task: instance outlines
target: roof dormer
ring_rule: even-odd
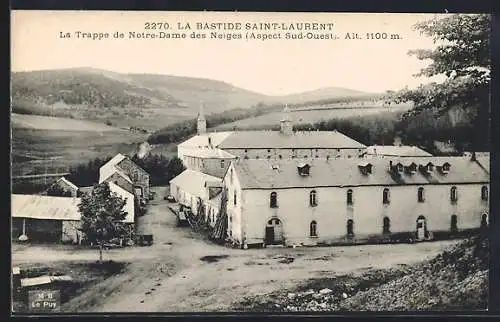
[[[444,174],[446,174],[450,171],[451,165],[450,163],[446,162],[444,162],[440,167],[440,172]]]
[[[434,169],[434,164],[431,162],[429,162],[425,164],[420,164],[419,167],[420,172],[422,172],[424,174],[430,174]]]
[[[302,176],[309,176],[310,172],[310,165],[306,163],[302,163],[297,165],[298,174]]]
[[[406,172],[410,174],[412,174],[416,173],[417,169],[417,164],[413,162],[410,163],[405,165],[404,167]]]
[[[358,168],[359,168],[362,174],[367,175],[372,173],[372,169],[373,165],[370,163],[365,161],[358,163]]]

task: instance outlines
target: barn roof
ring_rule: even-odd
[[[366,151],[368,155],[396,156],[401,156],[405,157],[409,156],[420,157],[431,156],[433,155],[420,148],[416,146],[382,146],[377,145],[373,146],[368,146]]]
[[[11,207],[12,218],[28,218],[37,219],[79,221],[81,217],[78,206],[82,198],[59,197],[40,195],[30,195],[12,194]],[[128,199],[124,209],[128,214],[123,222],[134,223],[134,195],[113,183],[109,183],[110,190],[119,196]]]
[[[116,173],[122,177],[127,181],[131,183],[132,183],[132,181],[128,175],[122,170],[119,168],[115,166],[111,167],[107,167],[103,169],[102,167],[100,170],[99,183],[103,182],[114,174]]]
[[[60,197],[37,195],[28,195],[12,194],[11,207],[12,217],[17,218],[47,219],[58,220],[80,220],[81,215],[78,209],[78,205],[80,202],[80,198]]]
[[[222,149],[231,148],[292,148],[303,149],[326,148],[351,148],[362,149],[366,146],[337,131],[313,131],[295,132],[290,135],[283,134],[279,131],[236,131],[230,135],[217,146]]]
[[[128,181],[131,182],[131,179],[121,170],[116,166],[127,157],[122,154],[119,153],[116,155],[99,169],[99,183],[101,183],[107,179],[115,173],[117,173],[123,177]]]
[[[299,175],[297,169],[298,163],[294,160],[240,160],[233,163],[242,188],[253,189],[291,188],[298,187],[333,187],[379,185],[388,186],[393,185],[416,184],[420,185],[433,184],[489,183],[489,174],[479,163],[463,157],[409,157],[404,159],[409,163],[413,162],[419,165],[426,165],[431,159],[435,166],[440,166],[447,162],[452,166],[446,175],[434,169],[427,176],[419,171],[412,174],[404,172],[396,176],[389,171],[389,163],[392,159],[394,165],[400,160],[396,158],[369,159],[373,169],[369,175],[364,173],[358,168],[359,159],[349,159],[345,158],[326,160],[313,159],[310,163],[310,173],[306,176]]]
[[[196,171],[190,170],[189,169],[184,171],[169,182],[177,186],[182,190],[195,196],[200,197],[204,197],[206,193],[205,190],[205,183],[208,182],[212,183],[215,182],[221,182],[221,179],[207,174]]]

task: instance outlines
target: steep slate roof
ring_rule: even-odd
[[[489,182],[489,174],[477,162],[473,162],[469,158],[459,157],[406,157],[401,161],[405,164],[415,163],[424,165],[430,161],[437,167],[447,162],[452,165],[448,174],[442,174],[434,169],[429,176],[425,176],[419,171],[413,174],[402,173],[398,176],[391,175],[389,171],[389,161],[393,160],[393,165],[397,164],[399,158],[379,158],[369,159],[368,163],[372,164],[372,174],[365,175],[359,170],[359,165],[366,163],[367,159],[339,159],[323,160],[315,159],[310,162],[310,173],[307,177],[299,175],[297,169],[298,163],[294,160],[278,160],[274,161],[264,160],[240,160],[233,162],[237,176],[243,189],[264,189],[302,187],[337,187],[379,185],[385,186],[411,184],[449,184]],[[273,165],[278,165],[277,169],[273,170]]]
[[[134,195],[117,185],[111,182],[109,182],[110,191],[115,193],[119,196],[124,199],[126,199],[126,203],[123,210],[127,212],[127,214],[124,220],[124,222],[129,223],[134,223],[135,219],[135,218]]]
[[[217,146],[226,138],[234,132],[211,132],[206,134],[196,135],[189,139],[179,144],[178,147],[185,148],[200,148],[209,147],[208,140],[210,136],[212,146]]]
[[[218,147],[222,149],[229,148],[295,148],[299,149],[328,148],[365,148],[366,146],[356,141],[337,131],[315,131],[295,132],[291,135],[285,135],[278,131],[237,131],[228,136]]]
[[[198,197],[204,197],[206,193],[205,190],[205,184],[207,181],[212,182],[218,182],[222,181],[221,179],[210,175],[188,169],[184,171],[169,182],[179,187],[184,191]]]
[[[235,156],[223,150],[216,148],[201,148],[199,149],[191,149],[185,152],[184,151],[184,156],[189,156],[203,158],[236,158]]]
[[[29,195],[11,194],[11,203],[12,217],[17,218],[49,219],[54,220],[74,220],[76,221],[80,220],[81,215],[78,209],[78,205],[80,202],[80,198],[62,197],[35,195]]]
[[[431,156],[433,155],[415,146],[380,146],[371,146],[367,147],[367,154],[372,155],[397,156],[413,156],[418,157]]]
[[[99,179],[99,183],[101,183],[103,182],[114,174],[117,173],[127,181],[130,183],[132,183],[132,181],[128,175],[123,171],[117,167],[110,167],[112,168],[107,168],[102,171],[102,175],[100,175]]]
[[[118,173],[128,181],[131,182],[130,178],[124,172],[119,170],[116,166],[127,157],[119,153],[116,155],[99,169],[99,183],[101,183],[111,176],[116,172],[120,172],[122,173]]]

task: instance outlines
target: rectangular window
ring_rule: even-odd
[[[225,160],[221,160],[220,163],[220,167],[223,168],[224,168],[225,164]]]

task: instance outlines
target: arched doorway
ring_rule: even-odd
[[[278,245],[283,243],[283,234],[282,223],[280,219],[276,218],[269,219],[266,225],[265,238],[265,244],[268,245]]]
[[[481,222],[480,227],[483,228],[483,229],[488,227],[488,217],[486,213],[483,213],[481,217]]]
[[[422,215],[420,215],[417,219],[416,229],[417,239],[419,240],[423,240],[426,238],[427,232],[426,220],[424,216]]]

